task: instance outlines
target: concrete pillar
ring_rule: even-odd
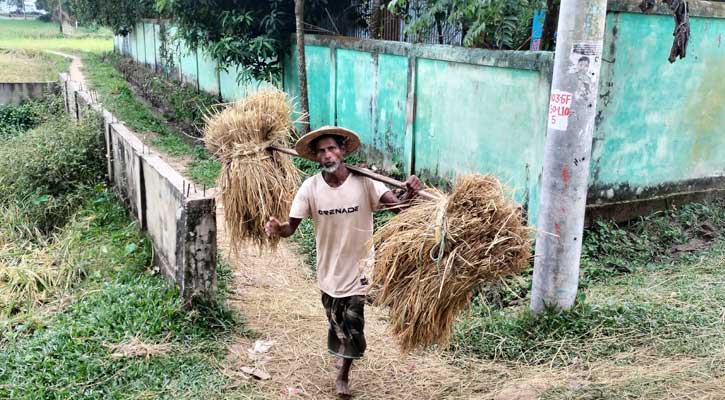
[[[573,307],[577,291],[590,158],[597,98],[606,13],[606,0],[562,0],[557,31],[557,40],[548,116],[548,126],[545,150],[536,245],[531,309],[535,312],[541,312],[547,305],[563,309]]]

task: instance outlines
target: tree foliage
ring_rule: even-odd
[[[543,7],[543,1],[539,0],[393,0],[388,3],[388,8],[402,16],[406,22],[405,33],[416,35],[426,34],[438,28],[444,23],[459,29],[462,33],[464,46],[495,49],[517,49],[526,44],[530,38],[531,22],[535,11]]]
[[[81,22],[94,23],[107,26],[113,30],[117,34],[125,35],[143,18],[157,16],[154,0],[70,0],[70,4],[74,13]]]
[[[253,77],[263,79],[278,75],[281,67],[279,61],[283,52],[287,50],[290,42],[290,36],[294,30],[294,10],[292,1],[273,0],[267,1],[233,0],[210,0],[206,1],[188,0],[157,0],[157,6],[163,15],[171,17],[172,22],[176,29],[176,36],[184,40],[186,45],[192,49],[203,48],[224,67],[236,64],[243,65]]]
[[[282,58],[290,49],[292,35],[295,31],[294,0],[269,0],[265,1],[249,0],[156,0],[157,8],[162,15],[169,18],[176,29],[176,37],[184,40],[186,45],[192,49],[203,48],[224,68],[235,65],[244,66],[243,77],[274,81],[280,78]],[[316,25],[322,20],[339,13],[341,8],[350,5],[345,2],[329,0],[305,0],[305,24]]]

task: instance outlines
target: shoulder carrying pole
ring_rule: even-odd
[[[363,168],[346,164],[347,168],[353,172],[400,189],[407,189],[405,183],[397,180],[374,172],[365,168]],[[269,146],[269,149],[293,156],[299,157],[298,153],[293,149],[274,146]],[[437,196],[425,191],[419,191],[416,195],[427,200],[433,200],[437,199]]]

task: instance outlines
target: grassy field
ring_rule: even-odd
[[[17,49],[18,50],[6,50],[0,49],[0,82],[26,82],[53,81],[58,80],[58,73],[68,71],[70,60],[64,57],[38,51]]]
[[[79,124],[64,115],[61,99],[53,98],[46,105],[20,106],[15,111],[3,108],[0,117],[16,126],[0,135],[0,399],[52,399],[164,398],[175,399],[224,398],[253,398],[252,389],[225,370],[228,344],[249,333],[240,318],[224,305],[231,274],[229,267],[221,263],[217,268],[219,287],[217,301],[190,310],[183,304],[177,287],[154,274],[152,246],[128,215],[122,202],[102,182],[103,160],[97,150],[98,116],[87,114]]]
[[[719,232],[725,231],[725,201],[688,204],[666,212],[659,212],[626,224],[600,221],[585,231],[578,302],[572,310],[564,312],[549,311],[538,317],[529,312],[531,272],[484,288],[456,327],[451,350],[463,356],[472,356],[525,366],[545,366],[563,375],[572,369],[582,372],[581,383],[551,387],[542,394],[545,399],[700,398],[716,398],[725,377],[725,240]]]
[[[79,50],[89,52],[101,52],[113,50],[112,33],[107,29],[92,30],[80,28],[73,34],[64,36],[59,33],[58,25],[54,23],[20,19],[12,19],[0,17],[0,48],[9,49],[27,49],[42,50],[46,49],[57,50]]]

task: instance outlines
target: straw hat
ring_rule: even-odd
[[[317,161],[315,150],[311,146],[312,142],[319,137],[326,135],[332,135],[344,137],[347,154],[349,154],[357,150],[360,145],[360,138],[352,131],[344,128],[332,126],[325,126],[312,131],[311,131],[300,138],[295,145],[295,149],[300,156],[312,161]]]

